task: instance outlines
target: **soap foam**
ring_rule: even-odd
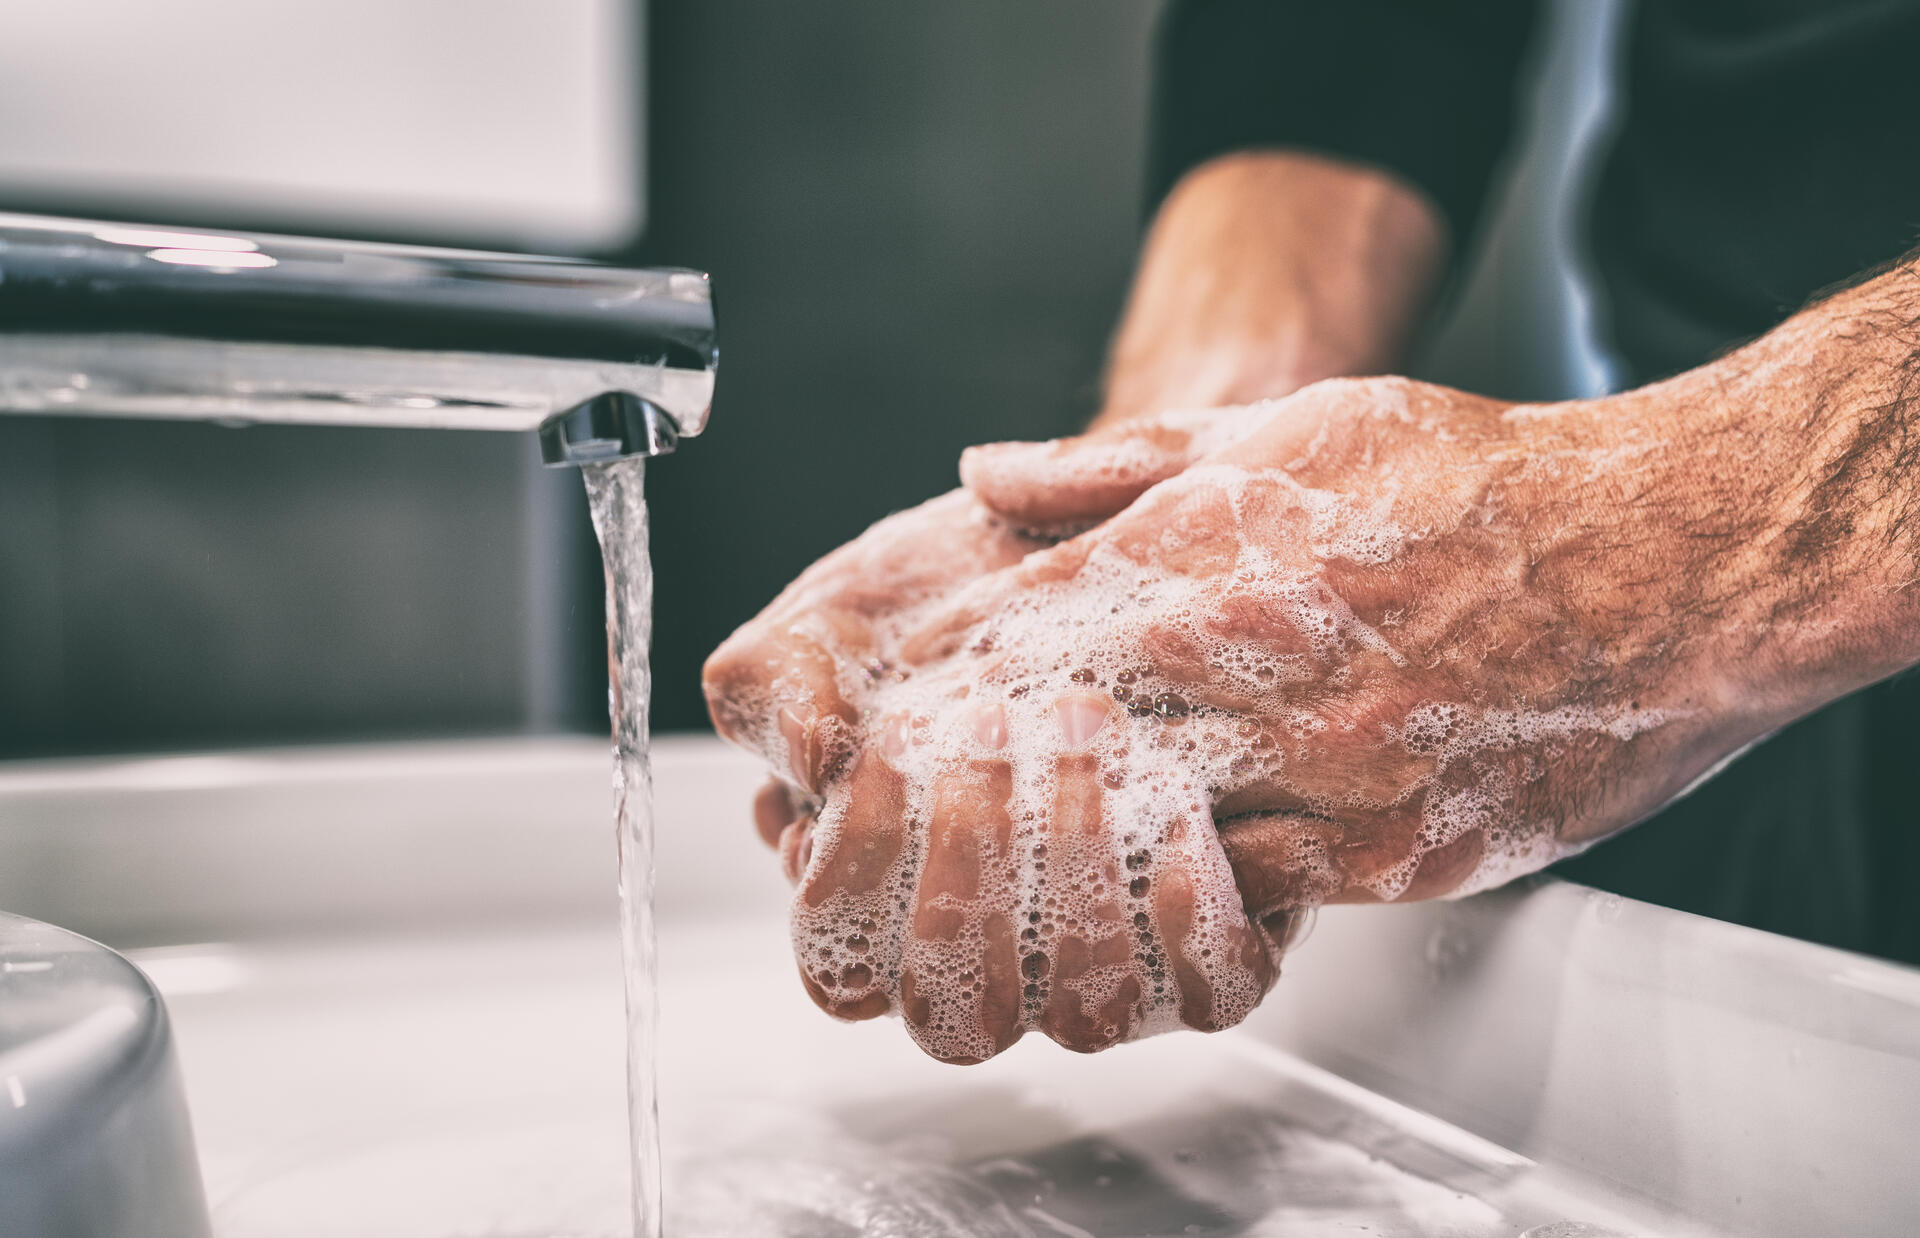
[[[908,719],[887,762],[905,786],[904,844],[875,888],[810,902],[805,886],[794,904],[794,941],[806,969],[837,1003],[852,1005],[877,992],[898,1010],[903,976],[911,974],[915,1038],[941,1058],[977,1059],[997,1049],[980,1015],[991,916],[1011,909],[1021,996],[1018,1024],[1036,1028],[1065,1007],[1096,1040],[1168,1030],[1186,1021],[1221,1027],[1241,1020],[1268,987],[1278,949],[1249,921],[1210,820],[1211,799],[1239,744],[1219,730],[1228,717],[1207,712],[1143,664],[1148,622],[1165,623],[1199,646],[1241,659],[1204,628],[1201,581],[1143,578],[1140,565],[1112,548],[1099,547],[1068,582],[1040,586],[998,603],[966,640],[973,654],[873,686],[864,699],[868,724]],[[964,776],[971,763],[994,761],[1010,766],[1007,847],[979,830],[977,896],[921,895],[928,837],[941,781]],[[853,797],[829,793],[815,827],[815,859],[870,832],[849,821]],[[1100,799],[1101,829],[1069,831],[1058,820],[1063,765]],[[1070,752],[1056,705],[1063,698],[1077,698],[1106,713],[1087,741]],[[1319,641],[1338,641],[1349,624],[1302,591],[1290,605]],[[1004,749],[983,744],[968,710],[989,696],[1005,711]],[[942,912],[949,936],[934,940],[913,930],[923,907]],[[1173,881],[1191,886],[1191,897],[1164,908],[1155,891]],[[896,618],[895,643],[928,615],[914,610]],[[1301,672],[1277,663],[1268,678],[1274,691]],[[1266,688],[1253,661],[1241,669],[1248,684]],[[1088,961],[1063,980],[1058,970],[1077,954]],[[947,605],[962,612],[972,603],[963,593]],[[845,943],[864,938],[857,958]]]
[[[1008,956],[1018,978],[1017,1029],[1074,1025],[1081,1046],[1183,1026],[1229,1026],[1250,1012],[1276,976],[1282,945],[1249,918],[1212,821],[1213,804],[1241,792],[1297,789],[1308,809],[1337,824],[1401,810],[1418,818],[1406,856],[1363,881],[1382,900],[1403,895],[1428,854],[1478,830],[1484,847],[1461,892],[1485,888],[1562,855],[1550,823],[1512,820],[1516,776],[1491,754],[1562,747],[1597,736],[1623,742],[1667,720],[1659,709],[1492,709],[1440,702],[1420,703],[1377,738],[1430,772],[1397,789],[1392,803],[1294,788],[1290,764],[1324,741],[1329,726],[1356,727],[1302,704],[1302,685],[1337,684],[1355,662],[1408,664],[1384,633],[1358,618],[1312,560],[1384,565],[1422,534],[1395,524],[1392,492],[1361,501],[1304,486],[1285,472],[1206,462],[1150,490],[1151,516],[1129,526],[1144,542],[1106,531],[1030,555],[1016,573],[987,574],[953,590],[927,585],[858,634],[875,649],[940,648],[924,665],[865,664],[825,614],[845,581],[802,577],[781,600],[808,637],[840,662],[839,692],[860,711],[853,734],[886,738],[849,746],[844,770],[817,803],[811,864],[793,906],[793,942],[803,970],[831,1007],[847,1013],[904,1012],[920,1045],[942,1059],[979,1060],[1006,1046],[990,1007]],[[966,820],[969,889],[934,889],[928,858],[943,789],[980,785],[986,768],[1004,769],[1005,821]],[[1341,891],[1343,878],[1325,843],[1308,832],[1297,843],[1296,870],[1321,898]],[[852,795],[864,762],[877,762],[898,793],[898,816],[872,820],[873,797]],[[1063,701],[1100,702],[1106,712],[1089,734],[1066,729]],[[775,724],[763,723],[747,737],[781,767],[789,751]],[[1304,555],[1276,553],[1272,531],[1280,517],[1302,531]],[[1194,434],[1242,435],[1267,412],[1193,426]],[[1097,796],[1098,822],[1084,830],[1063,821]],[[805,684],[780,681],[758,707],[767,711]],[[1122,444],[1104,466],[1120,472],[1141,466]],[[882,566],[878,550],[855,555],[858,570]],[[987,705],[1003,711],[983,733],[978,711]],[[913,529],[911,511],[876,528]],[[956,493],[921,512],[973,501]]]

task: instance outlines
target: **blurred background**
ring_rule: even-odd
[[[1144,222],[1140,182],[1156,0],[995,0],[912,6],[865,0],[257,0],[241,7],[218,0],[0,0],[0,209],[545,252],[708,269],[715,276],[723,360],[711,429],[650,471],[657,577],[655,728],[701,730],[700,659],[807,563],[882,516],[955,485],[955,457],[968,442],[1069,433],[1095,408],[1102,357]],[[0,756],[490,733],[601,731],[606,724],[599,574],[577,473],[541,469],[532,436],[7,418],[0,418]],[[1415,367],[1421,375],[1517,399],[1591,393],[1606,385],[1574,247],[1579,192],[1604,134],[1618,4],[1562,1],[1543,25],[1504,191]]]

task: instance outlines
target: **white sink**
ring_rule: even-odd
[[[1084,1058],[1033,1037],[983,1067],[947,1068],[922,1057],[892,1020],[842,1026],[813,1010],[793,976],[780,914],[785,888],[746,822],[752,766],[706,741],[667,740],[658,751],[663,1019],[661,1065],[670,1234],[1296,1235],[1911,1234],[1920,1218],[1910,1151],[1920,1133],[1920,974],[1551,883],[1453,904],[1329,911],[1261,1012],[1233,1033],[1165,1037]],[[606,746],[586,741],[520,741],[21,766],[0,774],[0,905],[125,945],[168,997],[217,1235],[227,1238],[528,1238],[621,1233],[626,1213],[620,994]]]

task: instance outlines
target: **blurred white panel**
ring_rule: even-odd
[[[623,242],[639,227],[641,208],[639,16],[628,0],[0,0],[0,194],[44,202],[110,203],[347,229],[432,235],[472,243],[579,250]]]

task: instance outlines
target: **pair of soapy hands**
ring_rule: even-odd
[[[1248,407],[1142,417],[1071,440],[975,447],[960,462],[964,488],[889,518],[813,566],[711,657],[704,684],[720,734],[765,756],[779,775],[755,802],[756,824],[798,886],[792,923],[803,982],[820,1006],[847,1019],[898,1011],[918,1044],[944,1061],[982,1061],[1034,1029],[1083,1052],[1170,1027],[1218,1029],[1241,1020],[1276,980],[1281,954],[1314,906],[1466,893],[1532,870],[1652,811],[1731,745],[1713,705],[1727,678],[1673,624],[1697,591],[1720,587],[1736,565],[1671,531],[1685,480],[1624,399],[1528,408],[1402,379],[1340,379]]]

